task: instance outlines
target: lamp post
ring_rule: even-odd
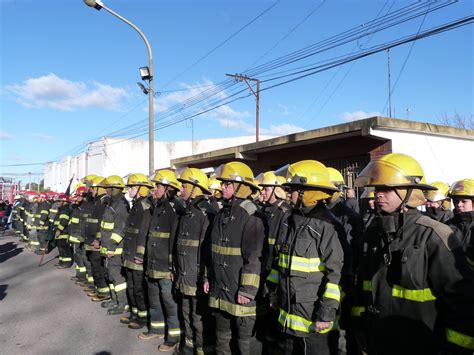
[[[146,45],[148,53],[148,67],[144,67],[140,68],[140,73],[142,80],[148,80],[149,82],[148,92],[149,100],[149,173],[151,176],[154,172],[154,103],[153,80],[153,69],[152,52],[151,47],[147,38],[141,30],[136,25],[104,5],[102,1],[98,0],[83,0],[85,4],[98,10],[104,9],[130,26],[138,32],[138,33],[144,41]]]

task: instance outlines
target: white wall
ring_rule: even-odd
[[[454,182],[468,177],[474,179],[474,165],[473,160],[474,144],[474,140],[447,137],[431,135],[421,133],[401,132],[376,129],[371,129],[371,134],[381,137],[387,138],[392,140],[392,151],[395,153],[403,153],[411,156],[417,160],[423,168],[427,182],[441,181],[450,184]]]

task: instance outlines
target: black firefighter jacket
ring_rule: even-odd
[[[330,322],[332,326],[319,333],[327,333],[334,327],[334,323],[341,299],[340,283],[343,266],[344,252],[340,242],[345,240],[344,232],[340,237],[335,227],[342,228],[334,221],[325,204],[319,203],[315,206],[301,210],[294,209],[291,215],[283,222],[277,242],[279,246],[278,255],[274,260],[274,268],[271,273],[278,285],[277,289],[280,306],[280,312],[278,321],[281,331],[298,337],[316,336],[315,321]]]
[[[100,227],[103,215],[104,215],[105,209],[110,197],[106,195],[101,195],[95,197],[92,202],[93,206],[91,208],[92,211],[90,216],[85,219],[85,251],[94,251],[99,252],[100,250],[93,247],[92,245],[95,240],[100,241]]]
[[[175,235],[174,230],[176,227],[177,219],[176,208],[184,203],[180,199],[175,197],[171,199],[164,198],[157,200],[153,212],[147,237],[146,252],[146,274],[149,278],[158,279],[170,279],[173,268],[173,260],[172,251],[174,243],[174,239]]]
[[[101,247],[100,251],[102,255],[106,255],[109,252],[113,252],[114,256],[121,255],[123,251],[123,240],[125,233],[126,224],[129,212],[129,203],[121,193],[110,197],[109,203],[106,207],[102,218],[100,230],[100,237]]]
[[[474,351],[474,298],[473,275],[467,265],[461,245],[449,227],[421,214],[417,209],[409,209],[406,213],[378,216],[369,227],[364,238],[364,254],[361,261],[358,283],[359,299],[352,311],[361,344],[371,353],[404,353],[435,354],[441,347],[456,354]]]
[[[175,239],[175,244],[173,250],[173,256],[175,272],[177,276],[176,286],[185,296],[196,296],[202,289],[202,282],[205,275],[205,262],[204,257],[208,253],[210,232],[213,221],[217,212],[208,200],[204,196],[199,196],[189,202],[186,206],[184,210],[178,210],[179,216]]]
[[[210,287],[209,298],[209,306],[218,309],[234,316],[254,316],[264,312],[265,308],[262,293],[263,277],[265,266],[262,261],[264,250],[269,249],[265,244],[266,240],[263,216],[258,212],[258,208],[255,203],[249,200],[235,199],[225,202],[214,221],[211,233],[211,248],[206,263]],[[241,305],[236,302],[238,293],[252,300],[247,304]]]
[[[143,264],[139,264],[135,263],[135,258],[139,259],[143,261],[145,252],[146,240],[151,218],[151,211],[152,203],[146,197],[139,197],[134,200],[126,225],[123,247],[124,248],[123,261],[123,266],[130,269],[139,271],[143,271]]]

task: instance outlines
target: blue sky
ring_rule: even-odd
[[[145,44],[134,30],[104,10],[97,11],[84,5],[82,0],[0,0],[0,61],[1,65],[0,88],[0,174],[42,172],[42,165],[7,166],[55,161],[67,154],[76,154],[84,147],[84,143],[123,129],[126,138],[146,132],[148,100],[135,83],[140,80],[138,68],[148,64]],[[265,81],[307,66],[312,66],[427,30],[473,14],[473,1],[465,0],[370,35],[368,23],[417,2],[400,0],[306,1],[301,0],[259,1],[198,1],[107,0],[105,4],[140,27],[149,39],[153,51],[155,91],[160,92],[155,99],[156,122],[182,120],[233,98],[248,95],[248,89],[236,96],[230,95],[245,88],[245,84],[231,82],[226,90],[218,90],[227,79],[225,73],[255,73],[254,68],[352,29],[360,30],[361,38],[258,75],[259,80]],[[377,114],[387,115],[387,52],[381,52],[271,89],[263,90],[283,79],[261,83],[260,126],[262,134],[278,135],[336,124]],[[473,112],[473,26],[469,25],[390,49],[393,117],[438,123],[445,114],[451,116],[456,112],[469,118]],[[255,100],[250,96],[194,117],[194,139],[200,139],[254,134]],[[187,120],[154,132],[157,140],[191,140],[191,123]],[[191,107],[190,99],[203,92],[219,92]],[[179,108],[171,114],[170,107]]]

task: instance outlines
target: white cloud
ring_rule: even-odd
[[[54,137],[53,136],[41,133],[36,133],[32,134],[32,137],[38,139],[42,141],[49,141],[53,140]]]
[[[286,135],[290,134],[304,131],[304,128],[291,124],[287,123],[283,123],[283,124],[276,125],[272,125],[271,124],[269,128],[263,128],[260,130],[262,134],[278,136]]]
[[[349,112],[345,112],[339,116],[343,119],[343,121],[347,122],[359,120],[375,116],[379,116],[381,112],[367,112],[360,110],[359,111]]]
[[[14,138],[12,135],[2,130],[1,132],[0,130],[0,140],[10,140]]]
[[[75,82],[65,79],[63,79],[50,72],[48,75],[25,80],[22,84],[7,85],[6,89],[17,96],[17,101],[25,107],[34,108],[40,108],[45,107],[68,111],[85,108],[98,108],[111,109],[115,110],[119,108],[121,99],[128,96],[127,92],[122,88],[118,88],[96,82],[90,87],[83,82]]]

